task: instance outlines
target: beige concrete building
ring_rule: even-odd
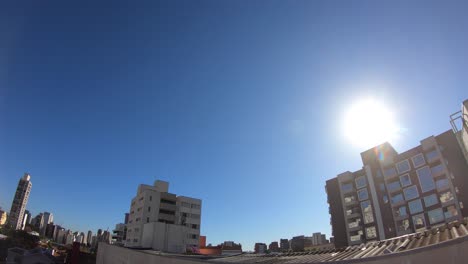
[[[130,208],[129,220],[127,226],[125,246],[135,248],[151,248],[157,250],[169,252],[185,252],[188,247],[197,247],[200,233],[201,213],[201,200],[183,196],[178,196],[168,192],[169,187],[169,183],[157,180],[153,186],[142,184],[138,187],[137,194],[132,200]]]
[[[0,211],[0,226],[4,225],[6,223],[7,217],[7,213],[5,211],[1,210]]]
[[[13,228],[18,229],[22,228],[25,210],[29,197],[30,192],[31,190],[32,184],[30,180],[31,176],[26,172],[23,177],[19,181],[18,185],[12,204],[9,217],[9,223]]]

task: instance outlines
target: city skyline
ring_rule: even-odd
[[[252,0],[249,5],[233,2],[208,1],[201,4],[187,1],[149,2],[136,5],[115,1],[112,6],[102,3],[84,3],[75,5],[52,1],[23,8],[19,3],[0,3],[0,27],[4,29],[0,47],[0,207],[9,212],[19,178],[25,171],[32,174],[34,185],[26,209],[35,215],[39,212],[53,212],[55,221],[73,230],[112,229],[116,223],[121,223],[138,185],[159,179],[170,182],[174,192],[203,199],[203,220],[200,234],[208,237],[214,245],[229,239],[241,244],[248,251],[259,241],[270,243],[281,238],[321,232],[330,237],[331,233],[324,182],[347,170],[355,171],[363,167],[358,154],[373,146],[354,146],[347,135],[342,118],[355,102],[367,98],[375,98],[392,111],[394,120],[399,127],[398,136],[389,142],[399,151],[416,147],[421,139],[450,129],[449,115],[459,110],[466,93],[468,58],[468,19],[465,15],[466,3],[405,2],[379,3],[368,1],[340,3],[314,1],[274,2],[268,6]]]

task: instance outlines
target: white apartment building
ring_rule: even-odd
[[[141,184],[138,188],[137,194],[132,200],[131,204],[125,244],[126,247],[143,248],[150,248],[163,251],[180,253],[185,252],[187,247],[197,247],[200,233],[201,213],[201,200],[193,198],[176,195],[168,192],[169,184],[168,182],[156,180],[153,186]]]
[[[30,180],[31,176],[27,173],[26,172],[22,178],[19,181],[15,195],[12,204],[9,217],[9,222],[11,226],[15,229],[22,229],[25,210],[29,197],[30,192],[32,187],[32,184]]]

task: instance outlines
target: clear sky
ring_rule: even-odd
[[[0,206],[9,211],[19,177],[25,172],[31,173],[33,185],[27,208],[34,214],[44,211],[53,212],[57,223],[78,231],[113,228],[116,223],[122,222],[139,183],[152,184],[155,179],[168,180],[173,193],[203,199],[202,232],[213,245],[228,239],[242,243],[245,249],[252,249],[255,242],[266,242],[320,231],[329,235],[331,230],[324,186],[326,180],[344,171],[361,169],[360,152],[371,146],[357,147],[346,136],[342,118],[352,103],[366,97],[377,98],[391,110],[400,128],[398,139],[391,142],[399,152],[417,145],[421,139],[450,129],[449,115],[459,110],[462,101],[468,97],[468,26],[467,5],[462,2],[397,1],[140,1],[136,4],[117,1],[3,1],[0,5]]]

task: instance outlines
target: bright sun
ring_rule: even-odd
[[[399,129],[394,119],[393,113],[382,103],[374,99],[366,99],[352,104],[345,114],[343,132],[351,143],[357,147],[364,148],[370,148],[386,141],[392,141],[396,139]]]

